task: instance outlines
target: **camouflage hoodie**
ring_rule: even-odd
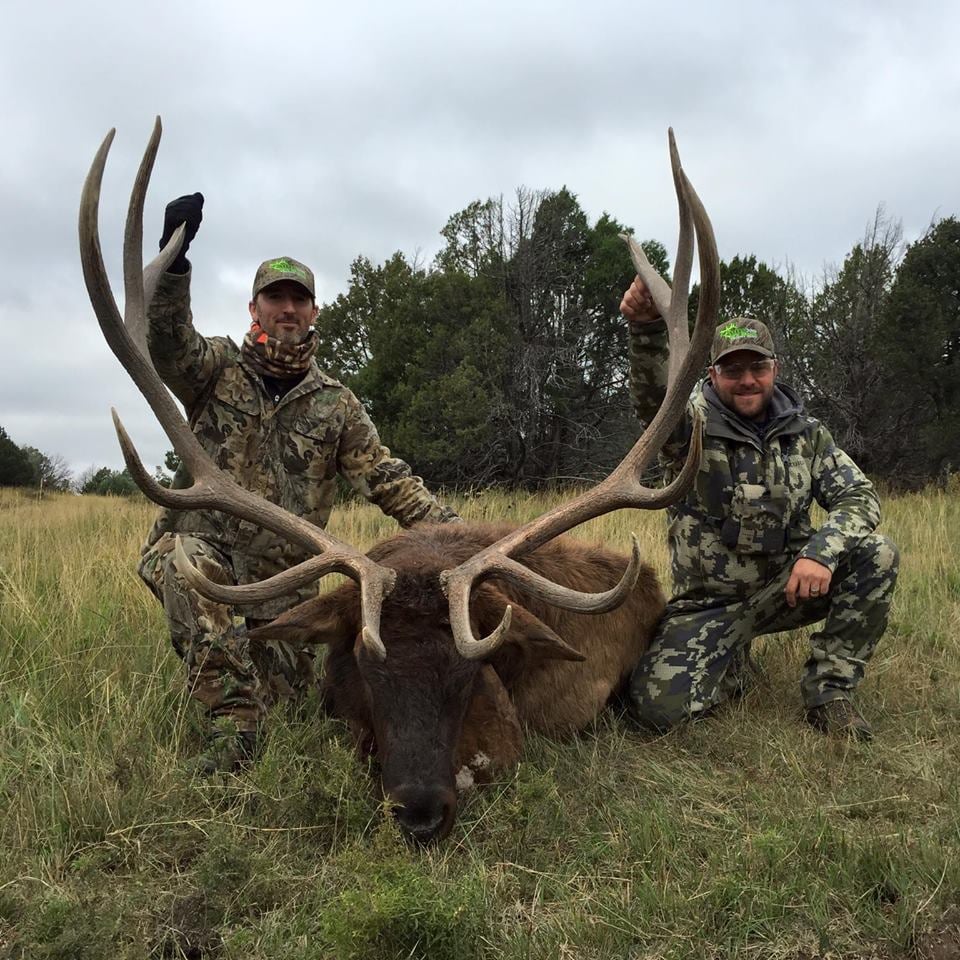
[[[660,455],[667,482],[680,471],[689,441],[692,415],[696,410],[704,421],[703,455],[695,483],[685,499],[668,511],[671,564],[676,599],[724,601],[750,595],[798,556],[813,559],[834,570],[841,555],[874,529],[879,521],[879,501],[870,481],[836,444],[824,424],[804,414],[799,398],[787,385],[776,385],[768,419],[762,426],[740,417],[720,401],[707,378],[693,392],[684,419]],[[631,393],[635,414],[645,423],[651,421],[665,393],[667,348],[666,327],[662,321],[644,325],[633,323],[630,328]],[[815,531],[808,516],[814,499],[828,513],[825,522]]]
[[[421,520],[454,520],[457,514],[438,503],[404,461],[391,457],[362,405],[351,391],[322,372],[313,360],[303,380],[279,399],[269,395],[259,375],[244,361],[239,347],[226,337],[204,338],[193,328],[189,300],[189,275],[163,274],[149,310],[149,349],[159,375],[183,404],[193,431],[215,463],[244,487],[323,528],[332,510],[338,472],[360,493],[405,527]],[[197,535],[231,558],[238,583],[262,579],[306,558],[301,550],[260,527],[216,511],[177,511],[162,509],[147,539],[141,569],[150,562],[151,549],[163,534],[170,532]],[[269,619],[290,605],[288,600],[264,605],[249,615]],[[178,488],[190,485],[190,478],[181,467],[173,481]]]

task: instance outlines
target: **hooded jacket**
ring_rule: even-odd
[[[880,522],[879,500],[871,483],[853,461],[835,443],[827,427],[805,413],[799,397],[788,385],[776,384],[765,422],[748,421],[723,405],[707,378],[692,392],[684,418],[660,454],[666,483],[676,476],[683,464],[689,445],[694,414],[703,422],[703,453],[694,484],[684,499],[668,510],[668,535],[675,600],[726,602],[751,595],[797,558],[810,558],[833,570],[841,557]],[[631,397],[636,415],[645,425],[652,419],[666,392],[667,329],[662,322],[630,325]],[[815,501],[827,514],[816,530],[809,513]]]

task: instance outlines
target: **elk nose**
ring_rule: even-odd
[[[393,798],[397,803],[394,813],[398,823],[408,839],[424,845],[442,838],[451,825],[456,804],[455,794],[444,789],[414,788],[407,787],[396,792]]]

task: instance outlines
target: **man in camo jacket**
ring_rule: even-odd
[[[703,455],[694,485],[684,500],[670,508],[668,534],[674,592],[650,647],[630,678],[630,704],[638,720],[660,731],[702,715],[725,700],[743,692],[753,666],[748,654],[752,637],[825,621],[812,637],[800,685],[807,721],[819,730],[870,739],[871,727],[851,704],[852,695],[885,628],[898,570],[898,550],[888,538],[874,532],[879,520],[879,501],[871,483],[834,441],[826,426],[805,414],[797,394],[776,379],[779,368],[770,334],[763,322],[739,317],[716,328],[708,376],[692,394],[684,419],[661,453],[667,481],[677,475],[688,449],[693,412],[703,420]],[[622,299],[621,311],[629,321],[632,400],[638,419],[648,423],[666,393],[667,332],[639,276]],[[828,512],[825,522],[814,531],[808,514],[814,499]]]
[[[226,337],[204,338],[193,327],[190,306],[190,269],[185,254],[202,218],[203,195],[193,193],[167,205],[161,249],[181,222],[188,227],[180,254],[160,280],[148,312],[148,345],[157,372],[183,404],[193,431],[216,464],[244,487],[323,528],[331,515],[338,473],[356,490],[405,527],[422,520],[443,522],[458,519],[452,510],[440,505],[406,463],[390,456],[365,410],[351,391],[321,371],[315,360],[317,306],[312,271],[289,256],[263,262],[255,275],[249,309],[252,325],[240,347]],[[208,578],[223,583],[247,583],[265,579],[307,558],[300,548],[253,524],[216,511],[162,509],[148,537],[139,568],[140,575],[164,606],[175,650],[186,661],[188,692],[205,706],[213,722],[209,749],[201,759],[201,773],[234,768],[251,759],[256,749],[258,727],[268,706],[279,697],[299,694],[314,681],[313,651],[274,641],[265,649],[247,647],[245,627],[261,626],[317,590],[304,587],[298,595],[244,607],[245,623],[231,608],[203,598],[187,586],[173,564],[173,547],[178,534],[190,559]],[[174,479],[174,487],[189,486],[191,479],[181,467]]]

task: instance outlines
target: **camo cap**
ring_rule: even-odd
[[[724,356],[738,350],[750,350],[770,359],[775,356],[773,339],[766,325],[761,321],[746,317],[736,317],[718,326],[713,341],[710,364],[714,364]]]
[[[258,293],[270,284],[283,280],[291,280],[301,285],[315,298],[315,284],[313,272],[305,265],[290,257],[283,256],[265,261],[259,266],[254,279],[251,299],[256,299]]]

